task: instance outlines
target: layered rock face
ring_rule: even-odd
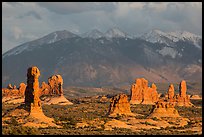
[[[133,116],[135,115],[131,112],[130,108],[130,104],[128,100],[128,98],[126,94],[121,94],[123,93],[119,94],[113,97],[111,100],[108,114],[111,118],[112,117],[119,115],[128,115]]]
[[[148,82],[147,80],[143,78],[140,78],[135,80],[137,81],[133,84],[132,83],[131,90],[131,96],[130,103],[133,104],[153,104],[158,101],[158,97],[157,88],[155,84],[153,82],[152,87],[148,87]]]
[[[55,75],[51,76],[48,80],[48,85],[50,86],[51,94],[62,95],[63,95],[63,90],[62,86],[63,84],[63,80],[61,76],[62,75]]]
[[[182,80],[179,86],[179,95],[176,96],[177,101],[177,105],[180,106],[192,106],[193,105],[190,101],[190,97],[186,94],[187,90],[186,81],[184,80]]]
[[[175,104],[170,102],[158,101],[154,106],[152,113],[148,116],[148,118],[159,117],[180,117],[180,116],[177,110],[174,108]]]

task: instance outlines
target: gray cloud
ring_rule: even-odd
[[[33,11],[30,11],[24,14],[19,16],[18,18],[21,18],[19,19],[26,17],[31,16],[39,20],[43,19],[41,17],[37,12]]]
[[[53,12],[60,14],[66,14],[79,13],[88,11],[101,10],[106,11],[110,11],[114,10],[115,7],[113,3],[109,2],[111,3],[97,2],[39,2],[38,4],[43,7],[44,7]]]
[[[83,33],[92,29],[96,28],[103,32],[112,27],[118,27],[122,30],[130,34],[140,34],[148,31],[154,28],[160,29],[164,31],[186,30],[196,34],[202,35],[202,2],[196,3],[178,3],[172,2],[168,3],[158,2],[160,3],[130,2],[119,2],[115,3],[111,2],[60,2],[56,3],[48,2],[41,2],[37,3],[31,2],[12,3],[8,2],[3,2],[2,7],[2,45],[3,53],[8,50],[25,42],[30,41],[43,36],[54,31],[66,29],[77,34]]]

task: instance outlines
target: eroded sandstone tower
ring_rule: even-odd
[[[27,73],[27,85],[25,93],[25,103],[26,107],[30,112],[30,114],[34,114],[40,112],[42,112],[41,103],[39,96],[40,96],[39,83],[38,79],[40,75],[40,73],[39,69],[35,66],[28,68]]]
[[[186,81],[184,80],[182,80],[179,86],[179,95],[176,96],[177,101],[177,105],[180,106],[192,106],[193,105],[190,101],[190,97],[186,94],[187,90]]]

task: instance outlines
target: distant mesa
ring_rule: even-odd
[[[132,113],[130,109],[130,104],[128,100],[128,98],[126,94],[120,93],[122,94],[115,95],[117,96],[112,97],[109,108],[108,116],[111,117],[116,117],[118,115],[123,115],[134,116],[136,115]]]
[[[135,83],[132,84],[131,88],[130,92],[131,90],[131,96],[130,103],[133,104],[153,104],[158,101],[158,96],[159,96],[157,92],[157,88],[155,84],[153,82],[152,87],[148,87],[148,81],[146,79],[142,78],[137,78],[139,79],[136,79]]]

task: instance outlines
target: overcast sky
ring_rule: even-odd
[[[3,2],[2,7],[2,53],[3,53],[14,47],[26,42],[31,41],[58,30],[67,30],[76,34],[80,34],[89,31],[93,29],[97,29],[104,32],[113,27],[118,27],[122,30],[132,35],[137,35],[151,30],[152,29],[159,29],[165,32],[166,31],[185,30],[202,36],[202,2],[181,2],[177,3],[171,2],[170,3],[164,2],[158,2],[154,3],[150,2],[144,3],[146,2],[39,2],[41,3],[33,2],[22,2],[18,3],[14,2]]]

